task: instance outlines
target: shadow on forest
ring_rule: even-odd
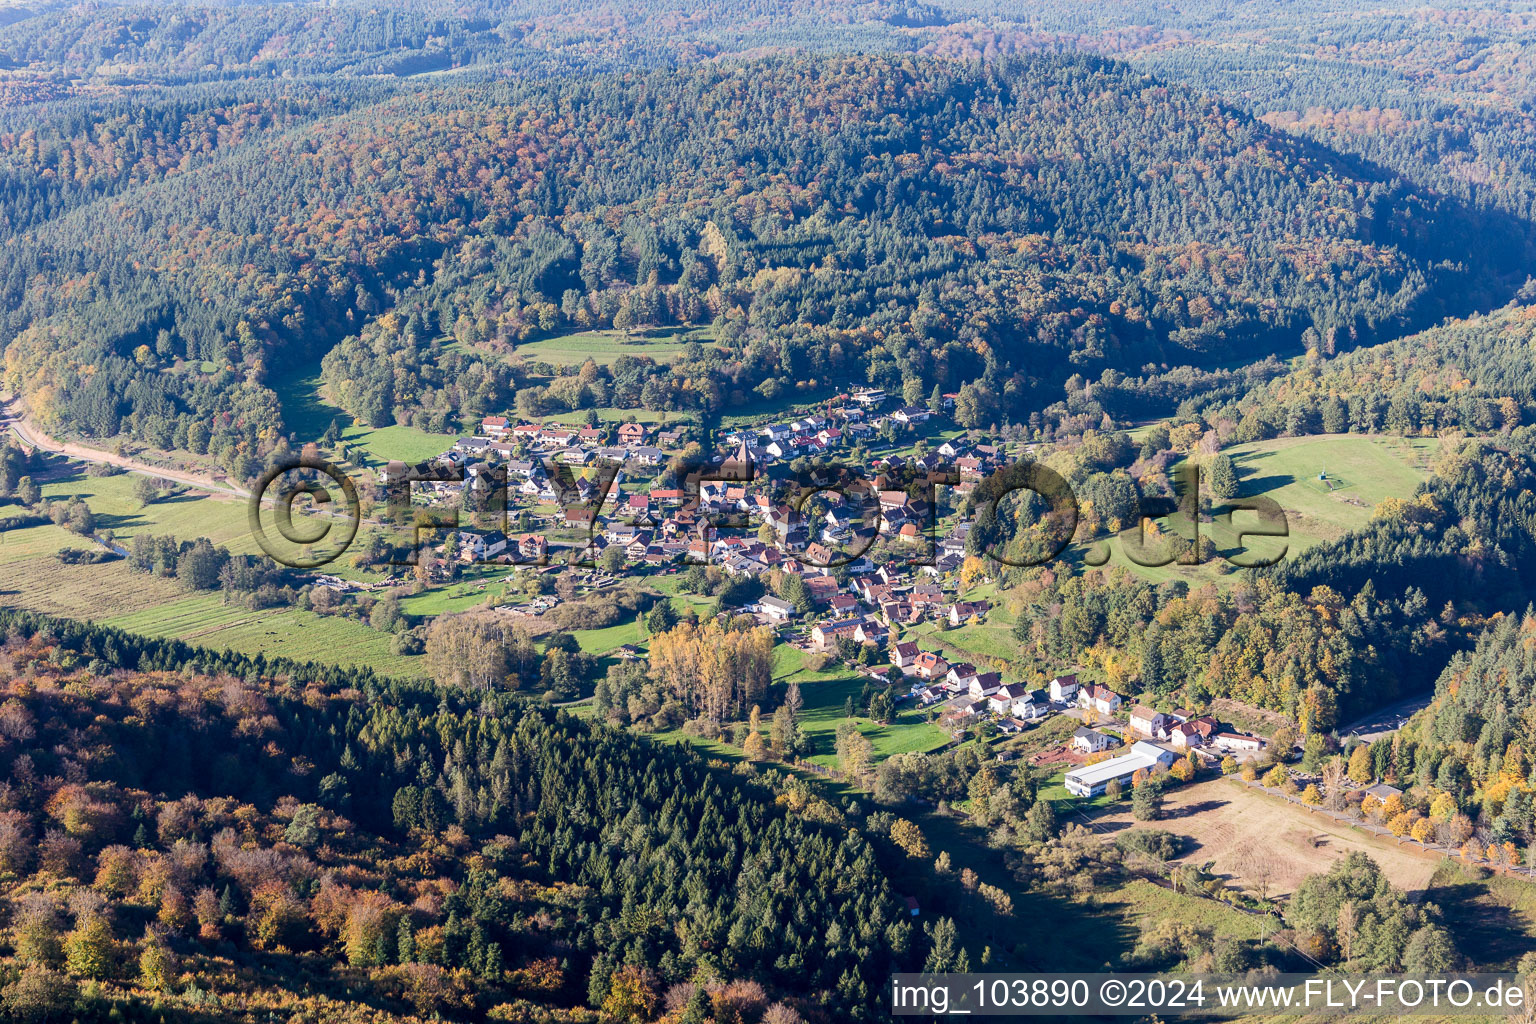
[[[966,868],[975,871],[980,881],[1001,887],[1014,898],[1014,914],[1009,922],[1050,922],[1049,930],[1023,929],[1005,922],[994,934],[986,935],[995,951],[1023,947],[1008,968],[1025,971],[1095,971],[1117,962],[1134,948],[1140,932],[1125,916],[1107,913],[1102,906],[1089,907],[1064,897],[1021,887],[1006,867],[999,852],[989,847],[985,831],[962,820],[935,812],[915,813],[909,809],[906,815],[917,822],[934,847],[949,852],[956,873]],[[971,914],[961,917],[964,908],[939,905],[924,914],[954,916],[958,924],[979,927],[981,915]]]
[[[1486,884],[1456,873],[1448,883],[1434,886],[1425,892],[1424,899],[1439,906],[1460,952],[1482,969],[1512,969],[1522,955],[1536,950],[1536,937],[1530,933],[1520,915],[1493,897]]]

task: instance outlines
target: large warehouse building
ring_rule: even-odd
[[[1087,765],[1068,772],[1065,777],[1065,788],[1075,796],[1090,797],[1102,794],[1111,780],[1119,779],[1126,786],[1136,772],[1143,769],[1150,770],[1159,765],[1166,767],[1172,764],[1178,755],[1149,742],[1137,741],[1126,754],[1092,765]]]

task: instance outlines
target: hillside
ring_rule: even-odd
[[[470,87],[430,84],[250,140],[159,180],[64,211],[6,240],[6,378],[45,425],[105,437],[119,432],[208,452],[245,478],[278,442],[273,376],[342,342],[326,379],[333,397],[355,418],[374,425],[421,420],[437,429],[527,391],[530,408],[548,412],[605,404],[713,412],[744,398],[861,379],[915,396],[970,385],[977,425],[1038,409],[1072,370],[1258,358],[1294,346],[1308,328],[1331,348],[1474,301],[1477,280],[1496,285],[1517,249],[1471,245],[1481,226],[1455,204],[1413,193],[1225,107],[1117,64],[1078,58],[1033,58],[977,67],[902,58],[736,62],[676,72]],[[605,392],[535,383],[501,357],[548,332],[713,321],[715,343],[661,365],[641,359],[618,363]]]
[[[86,1017],[266,1020],[271,1012],[318,1020],[525,1019],[592,1021],[636,1001],[650,1013],[664,998],[758,1014],[782,1000],[812,1020],[866,1019],[891,970],[911,961],[915,933],[873,846],[829,804],[708,767],[698,755],[487,695],[383,685],[365,674],[334,685],[314,671],[226,658],[235,675],[150,669],[177,651],[87,629],[61,635],[44,620],[4,615],[10,639],[0,648],[0,685],[5,693],[0,757],[13,766],[0,819],[10,955],[0,962],[5,1008],[42,1019],[76,1004]]]

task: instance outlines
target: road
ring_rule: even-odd
[[[16,398],[0,407],[0,432],[7,430],[28,446],[86,462],[110,465],[133,473],[172,481],[181,485],[213,494],[241,498],[250,498],[250,492],[237,486],[201,475],[163,468],[131,458],[69,442],[62,442],[46,434],[25,419],[20,400]]]
[[[1402,726],[1413,714],[1427,706],[1433,698],[1433,693],[1425,693],[1404,700],[1366,716],[1339,728],[1337,733],[1341,738],[1356,736],[1365,741],[1370,742],[1390,734]]]

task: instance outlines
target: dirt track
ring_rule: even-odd
[[[0,429],[7,429],[25,444],[46,451],[87,462],[111,465],[133,473],[168,480],[217,495],[248,498],[249,492],[237,486],[202,475],[176,470],[170,470],[127,457],[69,442],[62,442],[44,433],[26,419],[19,399],[14,399],[4,405],[0,415]]]

